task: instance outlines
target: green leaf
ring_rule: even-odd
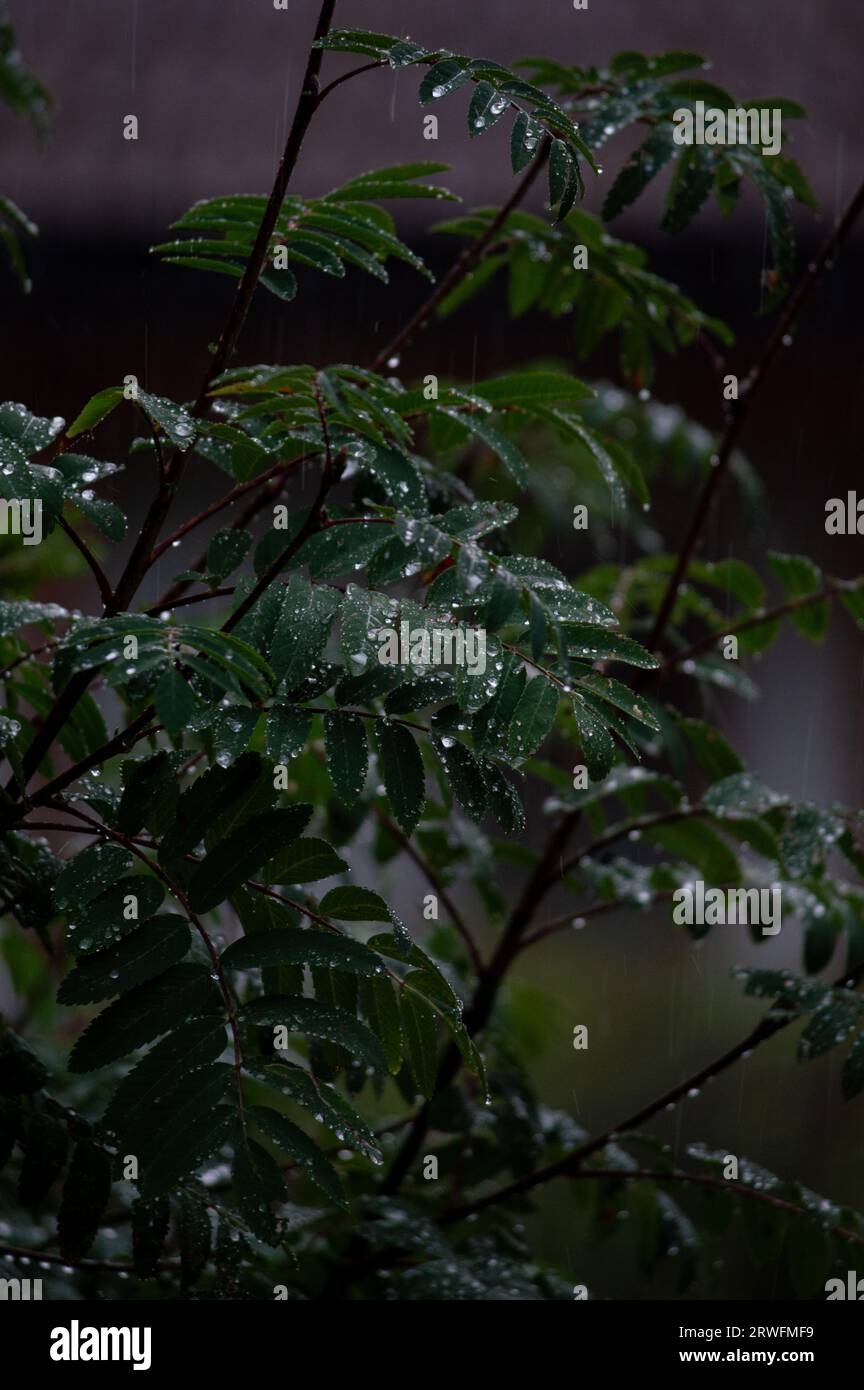
[[[61,1256],[68,1260],[76,1260],[85,1256],[96,1235],[101,1217],[109,1200],[111,1184],[110,1160],[106,1152],[99,1146],[87,1139],[80,1139],[76,1146],[64,1186],[57,1219],[58,1239]]]
[[[160,1097],[170,1092],[186,1077],[201,1070],[221,1056],[226,1046],[225,1021],[213,1015],[185,1020],[168,1036],[154,1046],[120,1082],[106,1110],[103,1125],[109,1133],[119,1134],[142,1117],[151,1114]]]
[[[419,100],[421,105],[426,105],[452,92],[470,80],[471,73],[467,63],[463,60],[446,58],[431,66],[422,81],[419,90]]]
[[[517,790],[495,764],[487,761],[483,766],[487,777],[491,812],[508,834],[515,834],[525,828],[525,812]]]
[[[369,921],[392,922],[392,913],[384,899],[371,889],[350,885],[331,889],[325,896],[320,905],[322,914],[343,921],[371,922]]]
[[[718,886],[726,886],[740,882],[740,869],[734,854],[707,825],[696,820],[682,821],[643,829],[643,840],[649,843],[660,845],[667,851],[698,868],[706,882]]]
[[[297,687],[308,673],[310,666],[322,655],[335,613],[334,592],[312,587],[307,579],[294,573],[283,591],[281,609],[276,623],[269,655],[271,664],[283,690],[287,692]],[[336,530],[354,530],[337,526]]]
[[[81,909],[115,882],[133,864],[132,855],[123,847],[113,843],[90,845],[67,863],[56,882],[54,889],[55,902],[59,910]]]
[[[209,1213],[205,1204],[184,1190],[179,1195],[179,1209],[177,1227],[181,1261],[181,1286],[184,1290],[194,1286],[204,1269],[210,1252],[211,1232]]]
[[[490,82],[480,81],[476,86],[472,95],[468,115],[469,137],[474,138],[484,133],[498,122],[505,113],[509,104],[505,97],[499,95]]]
[[[306,1035],[339,1045],[363,1062],[378,1070],[386,1071],[386,1062],[379,1042],[372,1032],[346,1011],[337,1007],[324,1005],[313,999],[289,996],[271,996],[251,1001],[242,1007],[240,1015],[243,1020],[256,1026],[282,1026],[292,1032]]]
[[[363,1012],[373,1031],[382,1043],[389,1071],[394,1075],[400,1071],[404,1055],[404,1043],[398,999],[391,981],[384,977],[374,977],[362,980],[360,994]]]
[[[543,133],[543,129],[539,122],[531,118],[524,112],[520,112],[515,119],[511,135],[511,163],[513,172],[518,173],[529,164],[536,155],[538,143]]]
[[[137,931],[109,949],[90,956],[67,975],[58,990],[57,1002],[70,1005],[90,1003],[113,997],[147,981],[181,960],[189,949],[191,940],[188,924],[183,917],[167,914],[154,917],[141,925]]]
[[[163,750],[148,758],[125,764],[123,791],[117,813],[117,827],[128,835],[134,835],[155,818],[163,831],[165,818],[172,819],[179,793],[171,754]]]
[[[360,716],[341,712],[335,712],[324,715],[324,725],[327,768],[335,792],[343,804],[350,807],[359,799],[364,787],[368,769],[368,742],[363,720]]]
[[[823,583],[822,571],[808,557],[770,552],[767,557],[769,565],[792,599],[819,591]],[[802,635],[812,641],[821,642],[827,634],[830,613],[828,599],[792,611],[789,615],[790,620]]]
[[[379,721],[377,732],[380,767],[387,796],[396,819],[408,836],[413,832],[421,816],[425,801],[425,775],[422,757],[412,734],[404,725]]]
[[[595,395],[594,391],[582,381],[563,372],[540,370],[526,370],[512,373],[478,384],[473,388],[474,394],[497,408],[532,407],[540,404],[588,402]]]
[[[508,752],[513,759],[522,760],[529,756],[543,743],[553,727],[559,699],[559,688],[539,673],[534,679],[528,680],[513,713],[508,732]]]
[[[275,1204],[285,1202],[285,1185],[280,1169],[270,1154],[257,1143],[245,1137],[235,1150],[233,1165],[233,1186],[239,1210],[253,1234],[266,1243],[275,1246],[280,1240],[280,1226],[272,1209]]]
[[[515,482],[521,487],[527,487],[530,475],[529,466],[523,454],[515,443],[479,416],[468,416],[460,412],[445,410],[446,414],[459,421],[461,425],[489,448],[499,459]]]
[[[181,1076],[173,1085],[163,1086],[147,1113],[136,1112],[128,1116],[119,1135],[119,1147],[137,1153],[142,1169],[142,1182],[150,1194],[155,1194],[161,1182],[173,1185],[165,1175],[169,1166],[175,1182],[199,1162],[195,1154],[186,1149],[182,1141],[187,1132],[194,1129],[225,1098],[236,1083],[236,1074],[233,1067],[227,1064],[215,1064],[198,1068]],[[158,1179],[153,1174],[159,1171],[158,1165],[162,1165],[162,1177]],[[181,1140],[174,1143],[174,1136]]]
[[[67,947],[78,956],[106,949],[121,938],[137,931],[142,922],[155,915],[165,897],[165,889],[157,879],[143,874],[123,877],[109,890],[87,903],[83,923],[71,923],[67,928]]]
[[[170,442],[181,451],[189,450],[195,441],[196,427],[194,419],[185,408],[163,397],[153,395],[144,391],[139,386],[135,399],[145,413],[154,424],[164,432]]]
[[[254,796],[259,786],[263,768],[263,761],[257,754],[249,753],[243,755],[228,768],[213,767],[201,774],[182,794],[178,802],[175,822],[163,839],[159,851],[159,858],[164,864],[179,859],[194,849],[204,839],[206,832],[214,825],[214,807],[218,807],[220,820],[231,814],[235,823],[241,818],[243,808]]]
[[[154,692],[154,701],[157,717],[170,735],[178,734],[188,727],[199,708],[199,703],[189,684],[175,668],[169,666],[160,677]]]
[[[481,762],[473,752],[457,739],[445,734],[434,738],[433,744],[445,770],[448,782],[458,803],[473,819],[480,821],[485,813],[488,799],[488,791]]]
[[[123,387],[109,387],[93,396],[66,430],[66,437],[71,439],[82,433],[89,432],[109,414],[113,411],[123,398]]]
[[[610,221],[634,202],[663,167],[681,150],[674,140],[672,123],[663,122],[655,127],[644,143],[631,155],[620,171],[604,201],[602,214],[605,221]]]
[[[38,603],[27,600],[17,600],[15,601],[0,601],[0,637],[5,637],[19,628],[33,624],[47,624],[54,620],[69,618],[68,610],[54,603]]]
[[[217,1011],[220,1007],[220,998],[206,967],[200,964],[181,963],[172,967],[159,977],[139,986],[104,1010],[79,1037],[70,1054],[69,1069],[77,1073],[91,1071],[121,1058],[172,1029],[191,1014]]]
[[[168,1232],[170,1217],[170,1205],[164,1197],[153,1200],[139,1199],[134,1202],[132,1208],[132,1227],[133,1257],[136,1273],[143,1278],[152,1277],[156,1272]]]
[[[432,1008],[416,992],[403,988],[400,995],[400,1008],[407,1058],[419,1091],[425,1098],[430,1099],[435,1092],[438,1068],[438,1044],[437,1017]]]
[[[741,760],[718,731],[710,725],[701,720],[690,718],[678,718],[677,723],[690,745],[698,766],[711,783],[744,770]]]
[[[189,901],[195,912],[207,912],[218,906],[290,842],[301,835],[312,813],[312,805],[299,803],[286,808],[278,808],[252,817],[209,852],[193,873],[188,888]]]
[[[235,1115],[233,1110],[223,1106],[208,1105],[207,1109],[189,1124],[179,1128],[171,1128],[165,1136],[158,1152],[154,1154],[141,1178],[140,1187],[143,1196],[154,1198],[171,1192],[181,1180],[194,1171],[225,1144],[235,1124]]]
[[[614,679],[593,672],[579,678],[578,685],[580,689],[608,703],[653,731],[659,732],[660,727],[654,714],[647,702],[634,695],[630,689]]]
[[[582,661],[589,662],[601,660],[616,661],[643,669],[655,669],[659,664],[656,658],[638,643],[627,637],[590,625],[569,624],[561,625],[565,635],[568,654]]]
[[[312,1115],[316,1121],[324,1125],[342,1142],[346,1141],[376,1163],[380,1163],[382,1156],[378,1142],[372,1129],[356,1112],[335,1088],[297,1066],[283,1062],[269,1063],[247,1062],[247,1070],[281,1095],[285,1095]],[[361,985],[374,984],[376,981],[363,981]]]
[[[693,145],[680,153],[667,196],[665,209],[661,225],[664,231],[672,234],[682,231],[700,210],[710,196],[714,182],[715,160],[712,152],[703,146]]]
[[[308,738],[313,716],[308,712],[285,703],[275,702],[270,711],[267,719],[266,748],[267,754],[277,764],[286,765],[301,752]]]
[[[26,1207],[33,1207],[41,1203],[59,1177],[65,1165],[69,1146],[69,1135],[66,1125],[53,1116],[43,1112],[37,1112],[31,1118],[27,1128],[18,1192],[20,1202]]]
[[[799,1039],[798,1055],[799,1061],[812,1060],[845,1041],[849,1034],[859,1022],[861,1017],[859,1002],[855,995],[845,998],[839,996],[829,997],[817,1006]]]
[[[348,1206],[340,1180],[336,1172],[311,1139],[285,1116],[275,1110],[255,1105],[249,1110],[249,1120],[264,1135],[279,1147],[284,1154],[300,1167],[325,1194],[340,1207]]]
[[[282,965],[305,965],[329,968],[362,976],[374,976],[382,973],[383,969],[376,955],[365,946],[351,938],[323,931],[286,928],[255,933],[231,944],[222,954],[222,964],[232,969],[244,970]]]
[[[717,815],[723,817],[752,813],[760,815],[786,802],[787,798],[772,792],[757,776],[742,772],[715,781],[705,794],[703,803]]]
[[[575,699],[572,707],[582,746],[582,755],[588,768],[588,775],[592,781],[602,781],[615,761],[615,746],[607,725],[595,712],[579,699]]]
[[[312,837],[307,837],[296,841],[276,857],[268,866],[264,876],[267,883],[300,884],[316,881],[349,871],[349,866],[326,841]]]

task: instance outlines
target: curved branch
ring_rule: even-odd
[[[730,416],[714,464],[705,481],[684,542],[679,551],[675,567],[664,594],[647,645],[655,651],[665,631],[691,560],[699,544],[717,489],[727,470],[753,401],[829,263],[853,226],[864,207],[864,184],[863,182],[809,268],[806,276],[792,296],[769,337],[759,358],[742,384],[739,401],[730,403]]]
[[[488,1207],[524,1194],[560,1176],[583,1176],[582,1167],[586,1160],[624,1132],[638,1129],[663,1110],[683,1100],[690,1091],[697,1090],[800,1017],[797,1013],[777,1014],[773,1015],[765,1015],[750,1033],[741,1041],[626,1119],[577,1147],[563,1158],[481,1198],[447,1215],[447,1223],[473,1215]],[[851,987],[864,979],[864,963],[853,971],[844,973],[831,987]]]
[[[378,371],[410,344],[427,323],[443,300],[470,272],[481,259],[512,211],[519,205],[545,164],[551,144],[549,137],[544,135],[533,161],[507,201],[502,206],[481,236],[465,248],[428,298],[389,343],[378,352],[371,365],[372,371]]]
[[[584,1168],[572,1176],[578,1179],[637,1181],[651,1181],[656,1183],[675,1182],[694,1185],[757,1201],[795,1217],[814,1219],[814,1213],[802,1206],[745,1183],[731,1181],[708,1174],[696,1174],[680,1169],[665,1170]],[[833,1233],[856,1244],[864,1245],[864,1235],[847,1227],[835,1227]],[[444,1214],[440,1224],[448,1225],[473,1213],[469,1205]]]
[[[96,558],[86,543],[61,514],[58,518],[58,524],[67,535],[84,559],[95,577],[103,605],[107,605],[111,601],[112,591],[110,583]]]
[[[822,588],[779,605],[772,609],[759,612],[740,622],[731,624],[721,632],[714,632],[671,657],[659,669],[658,675],[662,676],[692,658],[710,650],[725,637],[738,634],[775,621],[789,614],[811,606],[815,603],[840,596],[845,592],[858,592],[864,585],[864,579],[849,581],[831,579]]]

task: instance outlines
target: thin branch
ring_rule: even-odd
[[[179,597],[170,604],[170,611],[180,608],[197,604],[232,595],[235,591],[235,586],[223,586],[205,592]],[[166,610],[164,603],[160,602],[143,611],[149,616],[157,616]]]
[[[110,602],[112,595],[111,586],[98,561],[86,543],[64,517],[60,515],[57,520],[60,527],[64,531],[85,560],[96,580],[104,606]]]
[[[126,752],[139,739],[151,733],[157,732],[161,725],[150,727],[155,713],[153,706],[148,706],[133,722],[104,744],[41,787],[19,807],[21,815],[26,814],[30,808],[44,804],[93,768],[99,766],[118,753]]]
[[[107,1259],[81,1258],[76,1259],[50,1253],[37,1248],[20,1246],[0,1241],[0,1254],[7,1255],[16,1259],[32,1261],[34,1265],[51,1264],[67,1269],[76,1269],[88,1271],[121,1272],[134,1274],[138,1272],[132,1263]],[[179,1269],[179,1263],[172,1261],[159,1261],[157,1268],[166,1270]]]
[[[800,1017],[797,1013],[767,1013],[744,1039],[626,1119],[577,1147],[563,1158],[479,1199],[457,1212],[448,1214],[447,1223],[465,1218],[498,1203],[523,1194],[559,1176],[580,1176],[585,1161],[623,1133],[641,1128],[646,1122],[668,1107],[674,1106],[692,1092],[699,1089]],[[852,971],[846,972],[834,982],[833,988],[854,986],[864,980],[864,963]]]
[[[255,493],[249,503],[230,525],[230,530],[242,530],[271,501],[279,496],[285,485],[285,476],[294,465],[304,463],[315,457],[315,453],[308,453],[266,472],[250,482],[246,489]],[[185,593],[192,581],[180,580],[169,586],[156,606],[160,609],[173,607],[177,598]],[[205,549],[190,568],[201,572],[206,565],[207,549]],[[177,528],[170,539],[180,538],[194,527]]]
[[[617,898],[577,909],[543,924],[534,931],[523,937],[519,945],[520,953],[543,939],[573,926],[574,922],[586,922],[588,919],[633,907],[633,903],[628,900]],[[646,910],[662,901],[672,899],[676,890],[664,890],[651,896],[642,906]]]
[[[650,1181],[660,1184],[668,1182],[689,1184],[718,1191],[759,1202],[795,1217],[814,1219],[814,1213],[805,1207],[748,1184],[725,1179],[708,1174],[697,1174],[678,1169],[667,1170],[583,1168],[571,1176],[578,1180]],[[473,1213],[474,1205],[469,1203],[460,1208],[454,1208],[440,1218],[441,1224],[449,1225]],[[835,1227],[832,1232],[856,1244],[864,1245],[864,1235],[845,1227]]]
[[[203,415],[212,382],[226,367],[236,346],[267,258],[269,247],[303,141],[317,104],[319,75],[324,51],[314,46],[310,49],[300,94],[285,147],[255,240],[234,297],[228,319],[218,341],[192,408],[193,417]],[[137,589],[149,565],[149,557],[176,493],[187,455],[176,451],[165,467],[159,491],[146,516],[139,536],[116,589],[111,609],[116,612],[125,608]],[[325,36],[332,22],[336,0],[323,0],[314,36],[314,42]]]
[[[358,75],[373,70],[389,66],[385,60],[378,60],[354,68],[335,79],[321,89],[318,95],[316,105],[320,106],[326,97],[339,86]]]
[[[832,579],[817,591],[792,599],[769,610],[762,610],[739,622],[734,623],[717,632],[711,634],[672,656],[659,668],[658,675],[662,676],[693,658],[713,648],[725,637],[738,634],[778,620],[789,614],[811,606],[819,602],[840,596],[845,592],[857,592],[864,584],[864,580],[846,581]]]
[[[377,803],[373,808],[379,821],[398,842],[419,869],[439,897],[466,947],[478,978],[484,973],[485,967],[477,945],[461,913],[450,896],[438,872],[419,848],[413,844],[412,840],[402,829]]]
[[[466,247],[438,284],[433,292],[389,343],[379,351],[371,365],[371,370],[380,371],[390,359],[399,355],[426,325],[442,301],[471,271],[481,259],[511,213],[521,202],[545,164],[551,144],[549,137],[545,135],[538,148],[535,158],[507,201],[502,206],[481,236]]]
[[[329,464],[322,471],[319,488],[306,519],[293,539],[271,563],[247,595],[222,626],[222,631],[230,632],[253,606],[259,597],[299,550],[308,538],[324,527],[322,523],[322,513],[327,496],[335,480],[335,472]]]
[[[490,961],[480,978],[462,1021],[471,1037],[484,1027],[490,1015],[501,984],[519,948],[520,939],[533,917],[538,904],[559,878],[561,859],[568,840],[581,814],[580,810],[572,810],[561,817],[543,853],[537,862],[510,916]],[[420,1110],[382,1185],[382,1192],[392,1195],[398,1192],[419,1151],[430,1124],[430,1107],[427,1102]],[[445,1050],[440,1063],[435,1090],[436,1094],[450,1084],[460,1069],[463,1059],[457,1046],[451,1043]]]
[[[562,877],[566,876],[586,858],[594,855],[634,831],[642,831],[683,819],[709,814],[702,806],[698,805],[679,806],[663,812],[635,817],[616,826],[591,840],[562,866]]]
[[[742,384],[738,401],[729,403],[730,415],[714,464],[705,481],[685,539],[678,553],[676,564],[663,597],[647,645],[652,650],[656,650],[665,631],[692,558],[698,547],[718,487],[725,474],[754,400],[827,266],[853,226],[864,207],[864,182],[862,184],[809,268],[806,276],[792,296],[769,337],[759,358]]]
[[[181,541],[185,536],[215,515],[231,505],[249,492],[262,487],[272,479],[314,456],[306,453],[291,460],[281,460],[262,473],[238,485],[182,524],[155,546],[151,552],[150,560],[151,564],[169,549]]]

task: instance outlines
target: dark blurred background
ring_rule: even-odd
[[[92,392],[133,372],[148,389],[180,399],[193,395],[231,299],[229,281],[158,265],[147,249],[194,200],[230,192],[267,192],[293,109],[318,4],[295,0],[287,13],[254,0],[11,0],[21,50],[58,99],[53,132],[41,150],[23,121],[0,116],[1,185],[41,226],[41,236],[28,255],[35,289],[27,300],[3,277],[0,346],[3,395],[44,414],[72,415]],[[602,63],[618,50],[696,49],[713,62],[713,78],[741,99],[783,95],[802,102],[809,119],[794,124],[794,149],[822,203],[822,219],[796,208],[800,270],[862,178],[864,10],[859,0],[594,0],[578,13],[567,0],[440,0],[435,4],[340,0],[336,23],[409,34],[423,43],[508,61],[537,52],[577,64]],[[517,973],[524,988],[544,991],[545,1042],[533,1062],[544,1100],[568,1110],[592,1132],[630,1113],[738,1039],[761,1012],[728,975],[733,963],[801,965],[797,927],[760,946],[720,927],[700,946],[688,946],[664,916],[630,914],[557,937],[521,959]],[[744,448],[767,486],[768,511],[757,533],[745,525],[735,493],[727,489],[706,536],[706,553],[759,560],[767,548],[808,552],[831,573],[848,576],[862,571],[861,540],[824,535],[824,501],[859,485],[862,399],[861,310],[864,228],[859,226],[813,304],[748,423]],[[677,1152],[696,1139],[755,1159],[834,1198],[864,1206],[864,1103],[842,1104],[836,1053],[798,1068],[791,1034],[781,1036],[653,1127]],[[860,805],[864,767],[861,735],[862,650],[850,621],[838,610],[825,647],[817,652],[788,631],[754,672],[764,693],[758,704],[724,703],[724,727],[748,763],[771,785],[794,796]],[[416,158],[440,158],[454,169],[444,180],[470,205],[501,201],[511,185],[503,130],[469,144],[461,94],[439,104],[439,142],[424,142],[414,72],[365,74],[329,99],[304,148],[293,187],[317,195],[363,169]],[[643,199],[611,229],[644,245],[653,266],[737,331],[729,368],[743,375],[770,326],[757,314],[765,229],[760,205],[748,196],[731,221],[709,211],[676,240],[659,233],[655,196]],[[334,287],[318,278],[291,305],[256,301],[240,348],[245,361],[365,361],[424,295],[423,282],[405,272],[385,290],[359,273]],[[584,375],[615,376],[614,357],[583,368],[573,362],[566,324],[528,318],[511,325],[494,293],[432,330],[406,355],[403,372],[480,377],[539,356],[560,358]],[[646,1289],[614,1238],[598,1252],[588,1250],[571,1196],[559,1183],[545,1193],[532,1236],[538,1255],[554,1257],[574,1278],[609,1296],[674,1296],[674,1270]],[[720,424],[720,405],[707,364],[695,351],[662,364],[653,396],[680,404],[711,429]],[[783,1296],[782,1277],[735,1254],[713,1288],[724,1297]],[[397,208],[401,231],[434,267],[446,265],[448,241],[428,232],[441,207],[407,203]],[[114,492],[138,516],[149,496],[149,465],[138,455]],[[605,176],[588,188],[587,207],[597,212],[613,172],[635,141],[631,132],[604,151]],[[595,562],[590,547],[562,533],[552,555],[573,573]],[[393,885],[409,921],[419,922],[420,887],[401,865]],[[669,547],[683,534],[690,497],[663,509]],[[153,594],[194,555],[174,552],[152,580]],[[121,457],[129,432],[120,422],[106,430],[105,456]],[[588,1023],[592,1048],[576,1054],[570,1040],[574,1023]],[[202,468],[187,497],[209,498],[215,478]],[[94,602],[84,578],[58,598]],[[139,117],[138,142],[121,138],[126,114]],[[363,60],[331,57],[326,70],[336,73]]]

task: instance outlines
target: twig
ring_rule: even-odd
[[[316,107],[318,94],[318,76],[323,58],[323,50],[313,46],[310,50],[300,95],[285,147],[251,253],[237,287],[228,319],[218,341],[192,409],[193,417],[203,413],[212,382],[226,367],[244,324],[267,257],[270,242],[305,135]],[[176,450],[164,469],[160,489],[145,518],[141,532],[116,589],[112,606],[113,611],[123,610],[133,596],[149,565],[150,553],[167,515],[183,471],[185,455]],[[315,42],[325,36],[331,26],[336,0],[323,0],[314,36]]]
[[[402,352],[425,326],[440,304],[478,263],[510,214],[520,203],[545,164],[551,142],[545,135],[538,148],[535,158],[507,201],[502,206],[479,238],[466,247],[438,284],[433,292],[389,343],[379,351],[371,365],[372,370],[379,371],[389,360]]]
[[[441,900],[455,927],[466,947],[478,978],[484,973],[485,967],[477,945],[461,913],[450,896],[438,872],[419,848],[413,844],[410,838],[394,820],[379,806],[375,805],[374,810],[378,819],[418,867]]]
[[[655,651],[665,631],[691,560],[698,546],[718,487],[725,474],[754,399],[806,304],[820,280],[825,269],[857,219],[864,205],[864,182],[862,184],[809,268],[806,276],[793,294],[768,339],[759,358],[742,384],[738,402],[729,402],[730,412],[727,425],[714,464],[705,481],[684,542],[678,553],[676,564],[660,605],[647,645]]]
[[[678,1182],[715,1190],[756,1201],[796,1217],[814,1219],[814,1213],[806,1208],[751,1185],[721,1178],[708,1174],[698,1174],[679,1169],[671,1170],[582,1168],[572,1176],[580,1181],[585,1179],[619,1181]],[[472,1209],[472,1204],[446,1212],[441,1219],[441,1224],[447,1225],[464,1218]],[[864,1235],[847,1227],[834,1227],[833,1233],[854,1243],[864,1245]]]
[[[489,1017],[502,981],[518,950],[521,936],[532,919],[538,904],[556,881],[560,872],[560,860],[567,842],[581,814],[580,810],[573,810],[561,817],[543,853],[536,864],[507,923],[490,962],[480,977],[472,999],[465,1012],[463,1021],[468,1033],[472,1036],[484,1026]],[[428,1104],[421,1108],[382,1186],[382,1191],[391,1195],[398,1192],[420,1148],[430,1124],[430,1108]],[[445,1050],[438,1071],[436,1093],[448,1086],[460,1069],[462,1060],[458,1047],[451,1043]]]
[[[662,676],[696,656],[710,650],[726,636],[735,635],[778,620],[789,614],[825,600],[840,596],[845,592],[857,592],[864,584],[864,580],[846,581],[831,579],[821,589],[788,601],[769,610],[762,610],[739,622],[735,622],[720,631],[711,634],[672,656],[659,668],[658,675]]]
[[[111,586],[105,574],[96,558],[86,543],[77,533],[66,519],[61,514],[58,518],[58,524],[67,535],[83,557],[91,570],[96,580],[103,603],[107,605],[111,601],[112,591]]]
[[[523,1194],[557,1177],[580,1173],[586,1160],[624,1132],[638,1129],[661,1111],[677,1103],[750,1053],[755,1048],[787,1027],[801,1016],[795,1013],[769,1015],[765,1015],[751,1032],[740,1042],[619,1124],[611,1127],[576,1148],[563,1158],[479,1199],[458,1211],[448,1214],[447,1221],[461,1220],[490,1206]],[[833,988],[854,986],[864,978],[864,963],[853,971],[845,973],[833,983]]]
[[[80,1258],[76,1259],[54,1254],[38,1249],[0,1242],[0,1254],[8,1255],[21,1260],[26,1259],[38,1266],[44,1264],[58,1265],[66,1269],[75,1269],[96,1271],[138,1273],[132,1263],[107,1259]],[[156,1267],[160,1269],[179,1269],[178,1262],[170,1261],[160,1261]]]
[[[322,88],[318,94],[316,105],[320,105],[329,94],[345,82],[362,73],[388,66],[387,61],[379,60],[356,67],[338,77]]]

